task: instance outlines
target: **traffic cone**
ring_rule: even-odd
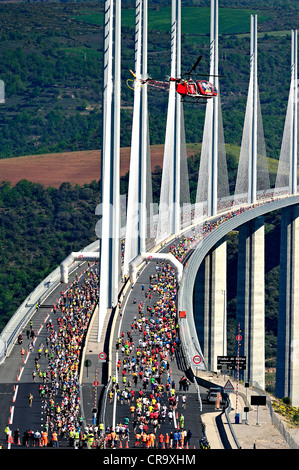
[[[119,448],[122,448],[122,441],[120,439],[119,444]]]
[[[129,448],[128,440],[126,440],[126,444],[125,448]]]

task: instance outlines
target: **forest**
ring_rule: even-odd
[[[103,2],[29,2],[7,3],[0,1],[0,77],[5,83],[5,103],[0,105],[0,158],[69,151],[99,149],[101,145],[101,115]],[[97,220],[94,214],[100,195],[100,182],[96,177],[93,183],[73,187],[67,181],[57,189],[23,180],[13,187],[7,180],[0,183],[0,330],[30,292],[72,251],[78,251],[96,239],[94,228]],[[269,158],[278,160],[279,156],[289,89],[290,69],[291,29],[297,28],[298,4],[295,0],[279,0],[270,6],[267,0],[219,0],[220,11],[219,62],[221,103],[230,182],[234,181],[238,163],[235,149],[240,146],[249,80],[250,42],[250,14],[258,14],[259,35],[258,47],[259,88],[267,153]],[[182,0],[182,71],[189,70],[199,55],[203,55],[199,73],[209,73],[209,0]],[[279,214],[270,214],[266,221],[266,287],[267,318],[266,355],[269,364],[275,363],[276,349],[279,262],[277,245],[279,238]],[[149,74],[156,78],[163,78],[169,74],[170,54],[170,0],[149,0]],[[134,0],[123,0],[122,33],[121,146],[130,147],[133,93],[126,84],[130,69],[134,67]],[[149,96],[150,144],[164,144],[167,104],[167,94],[150,89]],[[235,300],[235,277],[237,256],[237,234],[230,234],[228,242],[230,282],[228,296],[228,309],[230,330],[229,347],[233,348]],[[189,105],[184,110],[186,141],[192,143],[200,143],[202,138],[205,106]],[[195,197],[200,155],[195,153],[189,160],[189,172],[191,200]],[[153,174],[153,193],[155,202],[159,200],[161,169],[157,167]],[[121,178],[121,193],[127,194],[128,176]]]
[[[5,83],[6,104],[0,104],[0,159],[26,155],[80,150],[99,149],[101,144],[101,108],[103,47],[102,42],[103,2],[97,3],[80,2],[76,3],[0,3],[0,46],[1,58],[0,77]],[[248,89],[250,56],[250,14],[258,14],[258,65],[260,97],[268,157],[278,158],[282,136],[290,76],[290,46],[291,29],[296,27],[295,1],[289,2],[289,8],[285,8],[285,2],[275,2],[274,6],[266,7],[267,2],[258,2],[254,0],[236,2],[233,9],[227,0],[219,3],[219,59],[220,88],[225,138],[227,144],[240,144]],[[204,55],[197,73],[209,74],[209,1],[182,1],[182,74],[190,69],[199,55]],[[162,79],[169,75],[170,61],[170,27],[171,17],[170,0],[156,2],[149,0],[149,47],[148,72],[153,78]],[[122,61],[121,65],[122,83],[121,93],[122,107],[121,146],[128,147],[131,141],[130,125],[132,118],[133,92],[126,84],[126,80],[131,77],[129,70],[134,68],[134,1],[124,1],[122,13]],[[150,132],[151,144],[163,144],[164,140],[167,104],[167,93],[149,90]],[[205,107],[190,104],[185,110],[186,138],[188,142],[201,142]]]

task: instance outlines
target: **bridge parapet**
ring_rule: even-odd
[[[225,219],[225,214],[218,214],[222,219],[221,223],[217,224],[203,239],[199,240],[196,246],[193,246],[192,254],[188,258],[184,271],[182,280],[178,294],[178,311],[186,311],[186,318],[179,319],[179,323],[183,345],[187,363],[196,376],[196,369],[200,366],[194,362],[193,358],[202,355],[201,367],[205,368],[205,362],[203,357],[198,339],[194,320],[193,297],[193,292],[197,273],[202,262],[213,247],[230,232],[252,220],[273,211],[281,209],[299,203],[299,195],[294,196],[272,198],[252,205],[248,205],[246,210],[240,212],[232,210],[226,213],[230,216]]]

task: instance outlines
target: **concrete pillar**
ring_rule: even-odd
[[[297,168],[298,144],[298,71],[298,57],[297,34],[297,30],[292,31],[292,50],[291,73],[291,94],[290,92],[291,100],[291,127],[290,150],[290,194],[296,194],[297,192],[298,178],[297,174],[298,170]]]
[[[208,215],[213,215],[217,214],[218,187],[218,110],[218,97],[209,100],[207,106],[212,107],[211,122],[207,124],[211,126],[210,132],[211,142],[209,149],[210,150],[209,159],[209,172],[208,195]],[[210,36],[210,79],[215,85],[218,90],[218,43],[218,0],[211,0]]]
[[[245,355],[247,365],[245,371],[240,374],[247,381],[252,385],[264,389],[265,385],[265,321],[264,266],[264,217],[259,217],[239,228],[238,275],[237,298],[237,316],[236,320],[237,326],[240,322],[242,338],[240,348],[240,355]]]
[[[299,270],[299,252],[298,248],[299,238],[299,205],[282,209],[281,220],[281,242],[280,265],[279,304],[278,335],[276,376],[276,394],[279,398],[290,397],[293,406],[299,407]]]
[[[223,238],[206,257],[198,273],[194,298],[195,323],[199,341],[208,370],[217,371],[217,356],[226,355],[226,301],[227,255],[227,247],[226,238]]]
[[[250,128],[251,136],[249,140],[249,149],[248,180],[248,202],[252,203],[256,203],[257,181],[257,99],[258,93],[257,70],[257,15],[251,15],[251,43],[250,66],[250,91],[249,93],[251,102],[250,103]]]
[[[103,87],[103,104],[101,166],[101,203],[97,206],[95,214],[101,216],[99,227],[96,231],[100,239],[100,252],[99,273],[100,277],[98,342],[100,341],[104,320],[108,309],[116,305],[118,298],[118,289],[120,278],[120,191],[119,187],[120,157],[120,74],[121,40],[121,1],[111,0],[105,0],[104,29]]]
[[[124,276],[129,273],[129,263],[138,255],[146,250],[147,226],[148,209],[147,190],[151,185],[149,137],[148,132],[148,111],[147,84],[142,85],[138,79],[134,85],[134,101],[131,144],[129,180],[128,192],[127,219],[131,223],[127,223],[123,271]],[[147,0],[137,0],[135,11],[135,73],[138,78],[147,79],[147,20],[148,4]]]

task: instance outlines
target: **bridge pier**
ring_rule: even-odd
[[[237,308],[236,317],[237,325],[240,324],[242,339],[240,349],[240,355],[246,356],[246,370],[241,372],[245,381],[247,381],[252,385],[264,389],[265,385],[265,327],[264,323],[265,311],[265,296],[264,267],[264,217],[259,217],[239,227],[238,275],[237,298]]]
[[[290,397],[293,406],[299,406],[299,363],[298,359],[299,343],[299,251],[298,247],[299,239],[299,205],[288,207],[282,210],[281,217],[281,241],[280,264],[279,303],[278,332],[276,377],[276,396],[280,398],[286,397]]]
[[[226,261],[227,257],[227,249],[226,236],[218,242],[205,258],[199,269],[197,277],[197,286],[194,292],[194,300],[196,315],[196,321],[198,337],[208,370],[217,371],[217,356],[226,355],[226,289],[227,267]]]

